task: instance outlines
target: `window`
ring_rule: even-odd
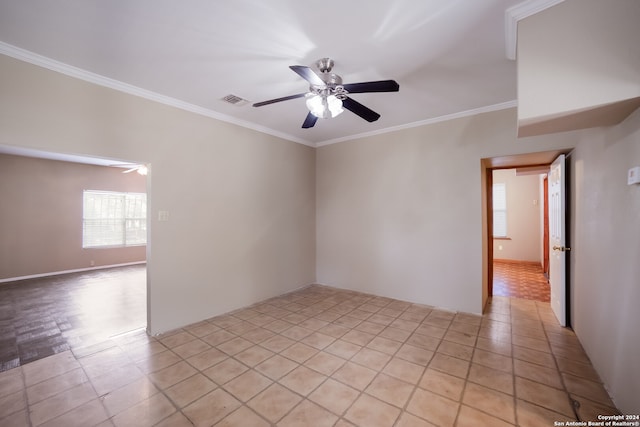
[[[492,199],[493,201],[493,237],[507,237],[507,215],[506,192],[506,183],[497,183],[493,185]]]
[[[109,247],[142,245],[146,245],[146,225],[147,221],[146,194],[142,193],[126,193],[86,190],[83,193],[83,248]]]

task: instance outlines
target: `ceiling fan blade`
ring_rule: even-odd
[[[317,121],[318,117],[309,112],[306,117],[303,123],[302,128],[310,128],[314,126]]]
[[[122,172],[123,173],[125,174],[128,173],[138,170],[140,167],[141,166],[137,166],[135,167]]]
[[[253,104],[253,107],[258,107],[275,103],[288,100],[304,97],[307,93],[299,93],[301,94],[297,94],[279,98],[269,100],[256,103]]]
[[[372,110],[349,97],[346,97],[343,101],[343,107],[347,109],[357,115],[369,122],[377,121],[381,115]]]
[[[294,65],[289,67],[291,69],[303,78],[308,81],[311,85],[324,87],[326,84],[310,67]]]
[[[350,93],[357,93],[380,92],[394,92],[399,91],[399,86],[397,82],[393,80],[383,80],[379,81],[363,82],[359,83],[345,84],[343,86],[346,91]]]

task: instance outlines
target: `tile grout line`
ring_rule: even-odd
[[[25,410],[25,416],[27,420],[29,427],[33,427],[33,424],[31,420],[31,414],[29,401],[28,397],[27,388],[26,374],[22,366],[19,366],[20,370],[21,378],[23,386],[23,395],[24,401],[26,405]]]
[[[355,388],[358,392],[356,396],[348,407],[339,414],[328,408],[325,408],[331,413],[336,416],[338,420],[348,420],[345,416],[357,401],[364,395],[370,396],[374,399],[379,400],[395,408],[400,408],[400,413],[397,415],[393,424],[397,425],[402,418],[403,414],[407,413],[412,414],[406,410],[420,387],[420,383],[427,373],[434,358],[438,353],[457,360],[464,360],[467,364],[465,376],[462,380],[463,382],[462,389],[457,402],[457,407],[454,420],[454,424],[458,422],[460,417],[463,406],[468,406],[484,414],[491,416],[494,416],[486,412],[482,409],[479,409],[474,406],[470,406],[463,403],[464,397],[467,392],[467,388],[470,382],[477,384],[476,382],[470,380],[471,374],[471,368],[474,364],[473,361],[477,353],[480,349],[479,344],[483,326],[485,323],[485,319],[493,323],[499,322],[501,325],[503,321],[490,319],[484,314],[479,318],[479,322],[476,326],[473,322],[469,322],[457,318],[462,314],[457,312],[452,312],[451,316],[448,321],[446,329],[439,326],[430,325],[430,326],[436,327],[444,331],[433,350],[428,350],[431,354],[428,361],[427,359],[424,363],[418,363],[422,370],[417,382],[411,384],[411,391],[409,394],[402,407],[396,406],[396,404],[388,402],[386,400],[379,398],[374,395],[370,394],[366,391],[379,376],[384,373],[384,369],[395,359],[401,360],[410,363],[417,363],[411,361],[411,360],[399,355],[400,350],[406,346],[413,346],[425,350],[424,347],[415,346],[411,343],[409,343],[410,338],[415,335],[418,328],[422,325],[428,325],[430,323],[425,323],[432,312],[439,309],[433,307],[423,306],[429,308],[430,312],[429,315],[423,316],[421,321],[413,320],[412,321],[411,316],[405,316],[410,314],[409,309],[414,306],[422,306],[419,304],[414,304],[406,302],[407,306],[398,313],[393,316],[394,320],[389,323],[379,326],[381,329],[377,333],[370,329],[358,329],[358,326],[363,325],[363,323],[367,322],[378,325],[376,322],[369,320],[372,316],[392,304],[395,301],[390,301],[385,305],[379,307],[377,311],[373,312],[367,311],[370,314],[365,318],[355,317],[359,322],[350,327],[344,328],[348,331],[338,337],[331,335],[326,335],[331,337],[333,339],[329,344],[325,345],[321,348],[315,346],[311,346],[315,351],[314,355],[300,362],[283,355],[281,356],[291,361],[296,364],[296,367],[304,367],[320,374],[324,377],[321,382],[317,384],[314,388],[304,395],[299,392],[284,385],[279,382],[289,374],[287,373],[275,379],[268,377],[271,384],[278,384],[301,398],[301,400],[288,409],[288,411],[281,416],[275,423],[271,423],[267,420],[270,425],[274,425],[278,422],[280,422],[295,410],[300,404],[306,400],[313,404],[317,405],[324,408],[324,406],[318,404],[309,398],[310,395],[327,382],[329,378],[344,384],[349,387],[354,388],[348,384],[344,383],[340,380],[333,378],[333,375],[347,363],[354,363],[360,366],[368,367],[357,362],[352,361],[356,354],[363,349],[368,349],[374,351],[380,351],[368,346],[372,341],[378,337],[380,337],[399,344],[390,354],[385,351],[381,353],[390,358],[378,369],[376,369],[374,374],[370,380],[361,388]],[[258,347],[269,350],[272,353],[268,358],[274,357],[275,355],[279,355],[288,348],[296,344],[307,345],[304,340],[315,333],[323,333],[319,331],[323,328],[322,327],[314,329],[310,328],[313,332],[303,337],[299,337],[292,342],[294,343],[290,346],[277,351],[273,351],[261,345],[267,340],[273,337],[288,337],[281,333],[294,327],[303,327],[298,324],[289,323],[289,326],[279,332],[271,331],[266,328],[262,328],[273,333],[272,337],[258,341],[256,341],[244,337],[251,331],[262,327],[252,322],[248,322],[254,317],[256,317],[260,315],[244,318],[240,316],[234,316],[233,313],[225,315],[233,317],[238,321],[218,329],[221,331],[225,331],[232,335],[234,338],[229,338],[215,345],[201,339],[211,334],[199,336],[189,330],[188,327],[179,328],[174,331],[171,331],[161,338],[153,337],[148,337],[151,342],[157,342],[163,349],[161,353],[167,352],[173,355],[178,359],[169,365],[163,366],[153,371],[148,372],[142,369],[138,363],[134,359],[131,353],[127,349],[126,343],[114,340],[115,344],[115,348],[117,348],[125,355],[128,362],[141,371],[143,379],[144,377],[153,384],[158,393],[161,393],[170,403],[173,409],[173,412],[160,420],[155,421],[156,423],[160,423],[180,412],[180,414],[191,422],[191,421],[182,410],[198,400],[203,396],[198,397],[192,402],[185,404],[181,410],[178,402],[174,402],[167,393],[167,390],[197,375],[202,375],[211,380],[211,379],[204,374],[204,367],[202,370],[192,365],[187,359],[208,350],[204,350],[198,353],[191,355],[183,356],[175,351],[174,349],[195,341],[200,341],[207,344],[210,349],[218,349],[218,346],[225,343],[239,338],[250,342],[250,346],[248,348]],[[540,339],[526,333],[528,329],[534,330],[531,325],[526,323],[534,319],[531,316],[535,315],[535,322],[542,328],[542,332],[546,343],[549,347],[549,353],[553,358],[556,373],[560,378],[563,390],[569,399],[573,410],[578,420],[576,409],[572,403],[570,398],[570,394],[561,372],[558,360],[559,355],[554,352],[550,336],[551,333],[555,333],[547,327],[545,322],[543,319],[547,316],[543,316],[542,307],[536,303],[531,306],[528,304],[515,304],[515,300],[506,297],[505,301],[508,302],[509,322],[504,324],[509,326],[509,333],[510,343],[509,347],[510,351],[510,360],[512,385],[511,387],[512,393],[511,400],[513,405],[514,417],[515,422],[518,423],[519,421],[517,408],[518,396],[516,385],[516,378],[517,378],[515,366],[516,362],[515,349],[522,347],[514,343],[514,336],[523,337],[523,338]],[[186,378],[182,378],[177,382],[166,387],[157,386],[150,378],[152,374],[174,366],[183,362],[194,370],[194,373]],[[330,298],[319,298],[316,294],[315,298],[313,295],[310,297],[304,297],[308,300],[315,299],[315,302],[305,301],[306,305],[301,303],[300,298],[297,302],[292,300],[288,303],[280,305],[280,307],[295,307],[294,304],[298,304],[297,310],[290,313],[297,313],[306,312],[305,316],[306,318],[305,322],[313,319],[317,319],[319,315],[331,310],[331,308],[340,305],[336,303],[332,306],[323,308],[314,313],[313,307],[322,304]],[[317,355],[323,353],[337,357],[344,361],[341,366],[334,370],[330,373],[326,374],[322,371],[318,371],[306,365],[311,359]],[[407,333],[407,335],[402,338],[402,342],[395,339],[388,338],[382,335],[383,331],[396,326],[392,326],[396,320],[404,320],[415,323],[418,326],[413,326],[410,331],[403,328],[398,328],[398,329]],[[262,419],[266,419],[260,413],[254,410],[248,404],[249,401],[262,392],[262,390],[247,400],[246,402],[238,398],[224,386],[245,373],[242,373],[231,378],[219,385],[216,381],[212,381],[215,385],[217,389],[220,389],[228,393],[240,402],[240,406],[216,422],[220,422],[225,418],[242,407],[250,410]],[[95,385],[93,381],[86,372],[86,367],[79,361],[84,358],[96,353],[87,354],[83,356],[78,357],[74,351],[70,350],[69,353],[78,364],[91,386],[96,396],[96,399],[100,399],[101,405],[109,420],[112,420],[117,414],[111,417],[105,406],[102,398],[112,392],[105,393],[101,396],[99,396]],[[334,354],[326,350],[329,346],[338,341],[342,341],[356,345],[361,349],[357,352],[352,354],[347,357],[340,355]],[[443,344],[444,345],[445,341],[454,344],[470,348],[471,353],[468,360],[466,359],[462,359],[455,355],[446,353],[439,353],[438,350],[444,350]],[[350,331],[357,331],[369,334],[374,337],[370,339],[363,345],[353,343],[350,341],[342,340],[342,337]],[[226,359],[230,359],[235,361],[245,367],[247,372],[253,372],[260,375],[264,375],[255,368],[263,361],[250,365],[237,357],[247,349],[244,350],[237,351],[232,354],[225,352]],[[468,331],[464,325],[473,325],[477,327],[473,336],[473,345],[464,344],[455,340],[450,342],[451,339],[456,338],[453,333],[449,338],[448,336],[450,332],[455,332],[455,334],[460,334],[468,336],[472,336]],[[368,295],[365,300],[360,301],[358,305],[349,307],[351,311],[342,314],[333,321],[329,321],[324,327],[334,324],[339,325],[334,321],[343,317],[352,317],[354,316],[347,316],[354,311],[358,310],[362,311],[366,311],[361,309],[361,307],[373,300],[376,297]],[[32,424],[29,409],[30,406],[28,400],[26,381],[26,374],[24,368],[20,366],[20,376],[23,387],[23,396],[27,405],[27,407],[25,411],[27,415],[27,419],[30,425]],[[166,339],[182,333],[186,334],[186,335],[191,338],[189,341],[179,344],[175,343],[171,348],[160,339]],[[505,357],[501,352],[497,352],[497,350],[492,348],[488,350],[482,350],[493,354]],[[554,412],[556,411],[526,400],[527,403],[546,410]],[[287,314],[276,317],[271,315],[274,322],[288,316]],[[248,329],[243,328],[250,325],[241,325],[242,322],[250,323],[255,327]],[[62,414],[57,415],[54,419],[64,415],[78,408],[75,407]],[[537,380],[529,380],[542,385],[546,385],[546,382],[540,382]],[[212,319],[206,319],[203,322],[207,321],[211,325],[218,327],[215,323],[208,321]],[[556,344],[563,348],[567,346],[571,347],[568,342],[567,344]],[[430,392],[435,393],[439,396],[441,396],[452,399],[437,392],[429,390]],[[390,376],[402,382],[407,382],[392,375]],[[364,314],[357,312],[358,316],[363,316]],[[520,325],[514,329],[514,323]],[[120,386],[113,390],[117,390],[125,386]],[[223,361],[221,361],[211,366],[211,367],[215,366]],[[436,368],[432,368],[439,372],[443,372]],[[493,313],[500,314],[500,310]],[[64,374],[58,374],[52,378],[59,376]],[[135,404],[137,405],[145,400],[143,400]],[[98,353],[105,350],[97,350]],[[212,390],[204,394],[205,395],[213,391]],[[530,347],[523,347],[524,349],[528,349]],[[234,329],[232,328],[236,325],[238,326]],[[480,366],[485,366],[482,362]],[[243,309],[239,309],[240,313]],[[535,330],[539,330],[537,326]],[[538,363],[534,363],[532,364],[538,365]],[[88,402],[84,402],[81,406]],[[479,383],[483,386],[485,384]],[[143,343],[139,346],[142,347]],[[144,340],[140,340],[141,343]],[[519,357],[518,360],[522,360]],[[493,387],[490,387],[493,391]],[[92,402],[95,399],[91,399]],[[231,332],[232,330],[236,332]],[[455,376],[457,378],[461,378],[456,376]],[[271,386],[270,384],[267,388]]]
[[[572,398],[570,393],[566,385],[566,383],[559,366],[555,352],[553,350],[549,337],[547,329],[545,328],[543,323],[542,328],[554,362],[554,366],[558,374],[559,379],[561,383],[569,404],[572,410],[576,420],[581,420],[577,410],[579,403]],[[536,311],[539,315],[539,310],[536,305]]]
[[[515,345],[513,341],[513,327],[512,329],[513,322],[511,306],[511,300],[509,300],[509,315],[511,320],[510,325],[510,331],[511,329],[510,338],[511,361],[512,371],[512,376],[511,374],[512,382],[513,399],[514,409],[514,414],[515,426],[519,425],[517,406],[518,397],[516,384],[516,380],[515,359],[516,359],[514,350]]]

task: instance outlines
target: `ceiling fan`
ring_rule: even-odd
[[[112,164],[108,166],[113,167],[126,168],[128,169],[121,172],[124,174],[130,173],[136,171],[138,174],[143,175],[147,175],[148,171],[148,167],[144,164],[130,164],[121,163],[117,164]]]
[[[348,94],[376,92],[399,92],[399,84],[393,80],[385,80],[357,83],[343,84],[340,76],[331,72],[335,62],[329,58],[322,58],[315,63],[319,73],[315,72],[311,67],[296,65],[288,67],[310,84],[309,91],[297,94],[255,103],[252,107],[259,107],[283,101],[305,97],[307,107],[309,111],[303,123],[302,128],[310,128],[314,126],[318,118],[331,118],[335,117],[347,109],[367,121],[372,123],[380,118],[379,114],[349,97]]]

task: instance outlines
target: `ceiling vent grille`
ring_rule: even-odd
[[[250,102],[249,101],[235,95],[231,94],[229,94],[220,99],[223,101],[229,103],[236,106],[241,106],[245,105]]]

